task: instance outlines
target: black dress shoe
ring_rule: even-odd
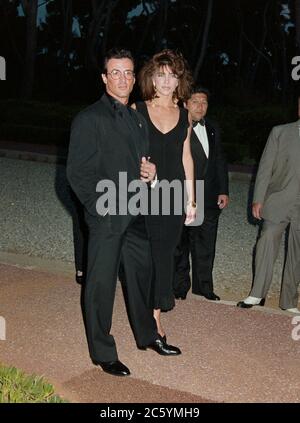
[[[85,281],[85,279],[83,275],[80,275],[76,274],[75,277],[77,283],[81,285],[83,285]]]
[[[106,362],[100,362],[94,363],[100,366],[103,370],[105,372],[115,376],[125,376],[130,375],[130,370],[122,363],[118,360],[114,361]]]
[[[174,294],[175,298],[176,299],[180,299],[185,300],[187,295],[188,294]]]
[[[214,301],[220,301],[220,297],[213,292],[207,294],[203,294],[204,297],[209,300]]]
[[[265,302],[265,299],[263,298],[261,299],[259,304],[248,304],[243,301],[241,301],[237,303],[237,307],[242,308],[251,308],[256,305],[263,306],[264,306]]]
[[[167,344],[161,336],[159,336],[154,342],[144,347],[139,347],[139,349],[145,350],[149,348],[161,355],[170,356],[179,355],[181,354],[181,350],[177,347]]]

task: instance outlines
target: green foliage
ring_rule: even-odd
[[[66,129],[69,125],[73,117],[82,107],[81,105],[78,106],[62,105],[58,103],[50,103],[35,101],[23,101],[12,99],[0,101],[0,109],[1,123],[14,123],[20,125],[27,125],[36,126],[59,129]]]
[[[0,101],[0,114],[1,118],[0,127],[1,140],[7,140],[29,142],[44,144],[67,145],[69,138],[69,131],[71,122],[76,113],[85,106],[80,105],[72,106],[61,105],[58,103],[47,103],[35,101],[22,101],[11,99],[7,101]]]
[[[283,124],[297,119],[292,110],[286,110],[281,106],[263,106],[252,108],[224,107],[211,109],[210,114],[218,123],[221,129],[223,147],[230,163],[251,164],[258,163],[270,132],[273,126]]]
[[[38,377],[33,375],[29,376],[25,375],[22,371],[13,367],[4,367],[0,366],[0,403],[59,403],[68,402],[63,400],[58,396],[54,394],[53,386],[44,381],[42,377]]]
[[[213,2],[212,19],[208,20],[208,1],[192,0],[175,0],[169,1],[147,0],[99,0],[90,1],[76,0],[65,2],[58,0],[44,0],[39,3],[39,11],[46,8],[47,13],[42,13],[42,19],[38,25],[33,94],[37,99],[84,99],[88,101],[97,94],[96,81],[100,81],[99,66],[104,52],[114,46],[125,46],[133,51],[137,59],[138,66],[148,57],[165,47],[181,50],[193,71],[199,58],[204,52],[204,59],[197,81],[211,88],[222,99],[227,87],[242,86],[250,93],[258,92],[267,99],[283,98],[297,86],[290,76],[291,58],[297,54],[295,30],[299,26],[293,5],[295,1],[286,2],[263,0],[230,0]],[[26,77],[24,64],[26,45],[33,35],[33,31],[26,31],[26,17],[19,13],[20,0],[1,0],[0,25],[0,46],[1,56],[5,57],[7,62],[7,80],[1,84],[0,97],[5,98],[20,95],[22,84]],[[241,98],[240,92],[236,90],[231,93],[232,99],[240,104]],[[289,3],[290,13],[283,13],[283,3]],[[204,36],[205,29],[209,29],[207,43]],[[73,21],[79,25],[69,25]],[[228,95],[225,103],[228,104]]]

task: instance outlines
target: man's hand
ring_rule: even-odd
[[[227,207],[229,202],[229,196],[227,195],[222,194],[218,196],[218,200],[217,203],[219,207],[219,209],[223,209]]]
[[[149,160],[150,158],[149,156],[147,159],[144,157],[142,157],[140,169],[140,179],[145,182],[152,182],[154,179],[156,175],[156,166],[153,162],[152,164]]]
[[[252,213],[255,218],[259,220],[263,219],[262,218],[261,214],[262,210],[262,204],[260,203],[253,203],[252,206]]]

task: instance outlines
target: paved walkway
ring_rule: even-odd
[[[300,341],[292,340],[292,330],[300,336],[300,332],[292,322],[293,316],[265,308],[246,310],[237,309],[234,303],[213,303],[190,294],[185,301],[178,301],[174,310],[163,315],[169,341],[182,349],[183,355],[176,357],[162,357],[151,351],[140,351],[136,347],[126,314],[121,287],[117,289],[112,332],[117,342],[120,359],[131,369],[132,376],[127,378],[117,378],[106,374],[92,364],[88,355],[80,304],[80,288],[71,277],[62,275],[59,269],[39,270],[28,259],[26,263],[23,257],[19,264],[0,264],[0,315],[6,319],[6,340],[0,340],[0,362],[19,367],[30,373],[42,374],[53,383],[58,393],[73,402],[185,402],[189,403],[216,402],[300,402]],[[0,262],[8,261],[5,255],[0,257]]]

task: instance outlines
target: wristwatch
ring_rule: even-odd
[[[189,205],[194,208],[198,207],[197,206],[196,202],[194,201],[188,201],[187,203],[188,207]]]

